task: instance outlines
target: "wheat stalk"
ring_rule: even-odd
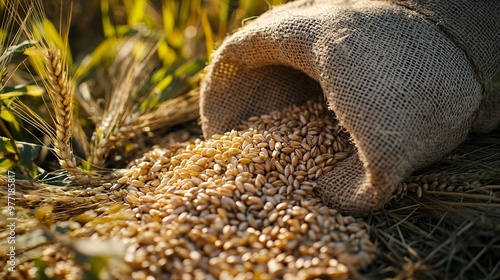
[[[73,113],[74,109],[73,96],[73,88],[70,81],[61,55],[60,50],[47,48],[44,52],[45,69],[49,80],[46,84],[49,96],[52,102],[54,112],[55,132],[55,137],[51,138],[54,147],[54,151],[62,168],[66,170],[71,180],[79,184],[88,184],[90,180],[88,176],[76,164],[76,159],[73,153],[70,142],[73,129]]]
[[[138,116],[134,114],[130,114],[125,120],[117,122],[113,127],[106,125],[102,125],[98,128],[102,133],[93,133],[93,141],[90,149],[91,153],[88,160],[93,166],[102,167],[104,166],[107,157],[110,151],[116,147],[122,140],[127,139],[134,138],[141,128],[135,125],[134,124]]]
[[[136,114],[130,114],[121,122],[120,126],[114,128],[112,132],[105,138],[99,139],[99,142],[95,143],[92,150],[93,152],[89,161],[98,166],[102,166],[108,153],[123,140],[134,138],[138,134],[146,127],[151,131],[163,128],[167,128],[199,118],[199,87],[190,92],[181,96],[167,100],[163,103],[154,111],[140,115]]]
[[[141,94],[141,88],[146,82],[154,64],[152,60],[157,46],[157,42],[142,39],[139,37],[132,37],[121,44],[116,58],[110,72],[111,76],[116,78],[110,96],[106,99],[110,101],[106,105],[103,118],[97,126],[91,140],[90,154],[87,160],[94,166],[103,167],[109,152],[123,140],[127,138],[135,137],[137,132],[140,132],[141,126],[136,124],[140,114],[137,110],[140,104],[140,100],[145,98]]]
[[[54,105],[56,133],[56,137],[54,143],[55,151],[59,159],[60,165],[72,175],[76,173],[80,173],[76,165],[76,161],[69,143],[71,136],[73,116],[73,96],[60,55],[59,50],[52,50],[48,49],[46,55],[46,69],[50,80],[49,94]]]
[[[6,11],[8,15],[8,20],[19,23],[19,27],[14,38],[16,42],[22,34],[28,39],[28,43],[32,46],[27,54],[34,57],[32,63],[34,67],[42,71],[43,83],[50,98],[53,112],[51,116],[56,128],[51,127],[46,120],[41,117],[18,99],[11,103],[10,107],[18,116],[39,129],[50,138],[60,165],[66,170],[71,180],[79,184],[85,184],[89,181],[88,176],[77,166],[70,142],[73,130],[78,124],[73,122],[73,112],[74,108],[73,99],[73,87],[68,76],[66,61],[61,52],[60,47],[50,38],[46,38],[43,29],[45,19],[42,2],[38,0],[26,3],[17,0],[13,0],[6,3]],[[21,17],[20,11],[26,15]],[[41,56],[42,60],[38,60]]]
[[[195,88],[186,94],[168,100],[164,102],[154,111],[140,116],[137,123],[145,127],[149,127],[150,130],[155,130],[166,126],[170,127],[190,121],[195,120],[199,117],[199,88]]]
[[[4,2],[5,8],[4,15],[0,23],[1,30],[6,34],[0,35],[0,90],[3,90],[8,79],[7,74],[7,65],[9,64],[15,50],[17,46],[15,45],[20,42],[21,32],[18,30],[14,30],[14,25],[16,21],[15,17],[12,13],[13,10],[17,9],[18,5],[18,1],[6,1],[0,0],[0,1]],[[20,21],[19,24],[24,24],[24,21]]]

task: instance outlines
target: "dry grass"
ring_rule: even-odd
[[[382,211],[375,213],[366,220],[372,227],[372,238],[378,245],[378,255],[375,261],[362,275],[370,279],[389,278],[400,279],[498,279],[500,275],[500,240],[499,236],[500,230],[500,131],[489,135],[472,137],[452,152],[449,156],[437,163],[417,172],[407,179],[407,183],[421,186],[425,184],[446,185],[442,190],[427,191],[420,199],[416,192],[410,192],[401,200],[394,200]]]

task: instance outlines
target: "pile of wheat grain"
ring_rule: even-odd
[[[315,179],[326,171],[335,170],[335,162],[345,157],[353,149],[348,139],[320,102],[310,102],[304,107],[296,107],[256,118],[252,118],[235,131],[203,141],[169,144],[167,149],[156,148],[139,159],[117,183],[86,190],[63,190],[59,187],[25,186],[28,193],[18,198],[28,206],[51,205],[58,221],[72,217],[84,225],[73,222],[64,226],[71,236],[88,238],[87,247],[105,247],[95,240],[116,237],[129,247],[124,266],[110,265],[116,279],[179,278],[279,278],[345,278],[374,259],[374,248],[366,236],[367,227],[362,221],[343,216],[325,207],[313,193]],[[446,258],[458,264],[465,258],[459,252],[449,257],[448,251],[457,249],[446,235],[433,236],[433,244],[447,244],[421,247],[420,239],[429,237],[434,230],[464,230],[463,220],[471,221],[465,227],[485,225],[498,220],[495,212],[480,207],[496,207],[485,202],[461,203],[462,199],[495,199],[487,192],[496,186],[477,188],[477,177],[459,173],[441,180],[433,175],[417,175],[401,183],[395,196],[403,196],[408,190],[420,196],[425,192],[465,191],[456,201],[442,200],[440,208],[435,198],[421,211],[419,201],[413,206],[403,205],[394,211],[375,213],[370,222],[375,228],[373,238],[389,247],[378,251],[377,261],[368,268],[371,276],[378,278],[399,273],[414,275],[413,269],[424,275],[443,275],[443,270],[436,260]],[[19,279],[36,278],[37,269],[46,266],[45,275],[59,279],[81,279],[89,261],[82,260],[73,245],[57,240],[44,248],[38,267],[33,267],[32,257],[40,255],[21,253],[16,275],[7,275]],[[472,259],[478,246],[493,260],[496,250],[488,244],[473,243],[461,246],[461,251]],[[406,256],[410,251],[430,258],[418,262],[409,270]],[[416,221],[414,216],[426,219],[437,211],[447,212],[436,223]],[[97,208],[81,217],[75,215],[90,206]],[[489,233],[482,228],[474,233],[482,238]],[[113,254],[115,250],[101,249],[101,253]],[[443,192],[453,198],[459,194]],[[37,229],[36,222],[26,228]],[[450,204],[456,211],[448,214]],[[394,218],[398,211],[405,212]],[[453,218],[453,213],[463,219]],[[441,248],[437,254],[434,247]],[[476,188],[479,196],[473,195]]]
[[[124,200],[128,207],[109,216],[106,223],[88,223],[70,233],[72,237],[118,238],[125,242],[128,248],[125,258],[127,268],[120,272],[134,279],[168,279],[257,279],[309,279],[320,277],[345,279],[353,272],[366,266],[374,258],[375,250],[367,235],[368,226],[360,220],[345,216],[323,205],[313,192],[315,179],[325,172],[333,170],[336,162],[345,158],[353,149],[347,134],[338,125],[321,100],[314,100],[303,106],[296,106],[262,116],[250,118],[238,130],[181,145],[174,145],[167,149],[155,149],[145,155],[118,180],[113,189],[125,189],[127,194]],[[54,255],[54,250],[47,249],[53,256],[45,256],[45,264],[53,268],[63,256]],[[71,270],[60,265],[59,272]],[[51,269],[52,275],[60,276],[65,273],[58,273]]]

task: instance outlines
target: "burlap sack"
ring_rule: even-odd
[[[481,132],[486,132],[497,126],[500,120],[499,95],[488,94],[488,83],[500,69],[500,0],[438,0],[378,1],[362,0],[309,0],[294,2],[272,9],[226,39],[214,54],[201,88],[201,121],[205,137],[235,128],[241,120],[282,108],[293,103],[301,103],[315,93],[322,93],[341,124],[349,132],[358,151],[319,179],[317,191],[325,203],[346,213],[362,214],[381,207],[388,200],[400,181],[416,169],[438,159],[462,142],[471,129]]]

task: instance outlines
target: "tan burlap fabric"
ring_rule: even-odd
[[[215,53],[202,85],[201,108],[201,120],[205,136],[226,131],[236,127],[240,121],[254,115],[260,115],[293,103],[301,103],[315,93],[322,92],[335,115],[350,134],[358,151],[319,180],[317,192],[325,203],[346,213],[363,214],[383,206],[403,178],[416,169],[438,159],[460,143],[472,129],[478,132],[486,132],[497,126],[500,118],[500,96],[488,93],[488,83],[500,69],[500,1],[438,0],[395,1],[343,0],[309,1],[294,2],[272,9],[226,39]]]

